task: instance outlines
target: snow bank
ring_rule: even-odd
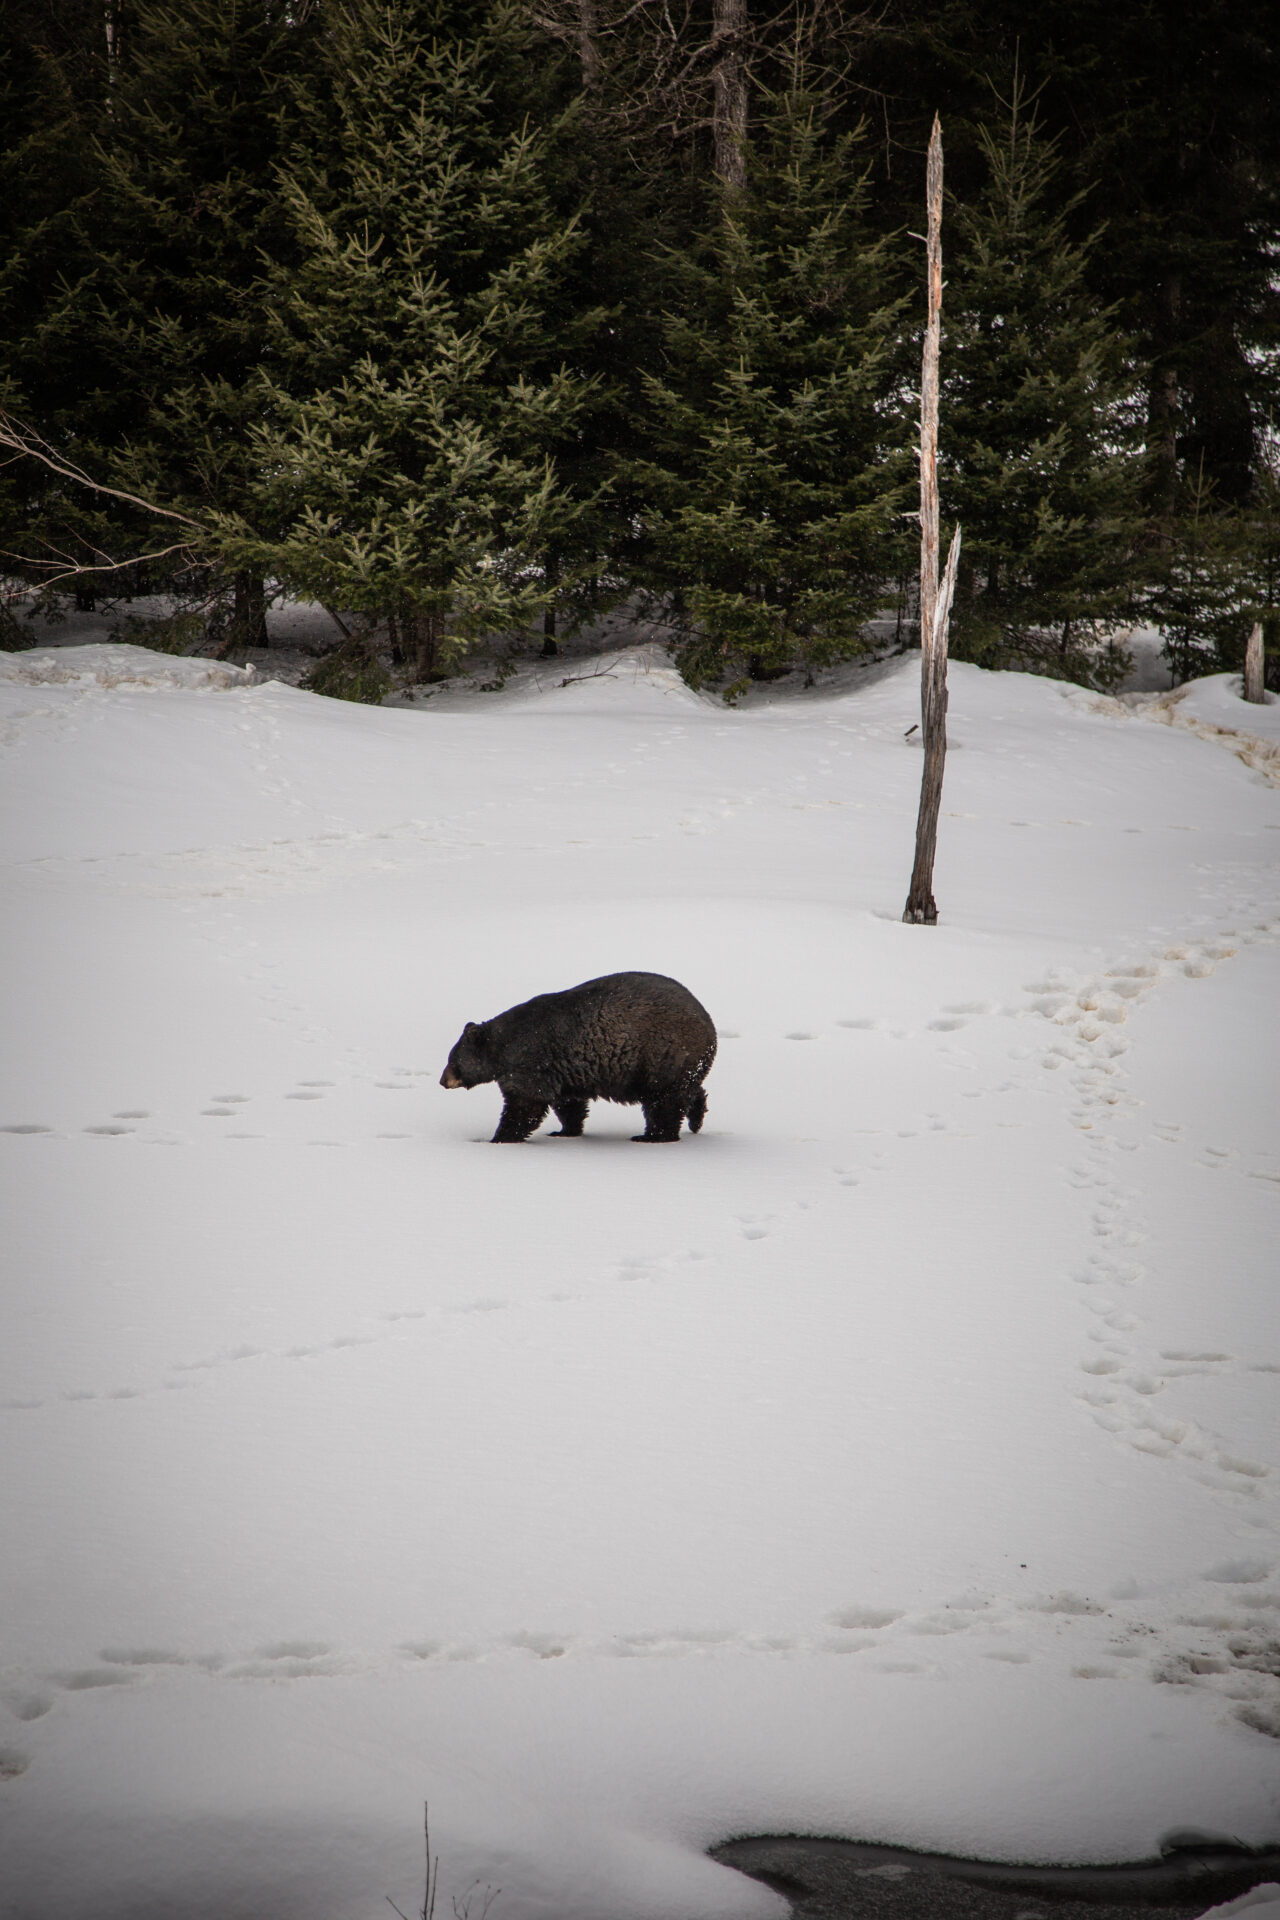
[[[1240,675],[1218,674],[1193,681],[1174,691],[1148,699],[1131,699],[1130,710],[1168,725],[1184,728],[1235,753],[1240,760],[1275,785],[1280,785],[1280,699],[1268,691],[1263,704],[1248,703],[1243,700]]]
[[[1207,724],[1253,734],[1273,742],[1280,742],[1280,697],[1267,691],[1263,705],[1244,701],[1240,674],[1216,674],[1189,682],[1171,697],[1171,703],[1183,717]]]
[[[165,654],[129,644],[106,642],[0,654],[0,684],[23,686],[63,686],[104,688],[129,687],[200,689],[244,688],[255,680],[254,670],[211,660]]]

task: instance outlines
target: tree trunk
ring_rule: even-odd
[[[266,648],[269,644],[265,615],[266,609],[265,585],[261,576],[248,570],[238,570],[233,577],[233,609],[228,645],[237,650]]]
[[[430,681],[436,673],[442,624],[440,616],[433,612],[418,613],[402,616],[401,631],[407,652],[412,646],[415,677],[418,683]]]
[[[935,116],[928,153],[927,184],[928,210],[927,248],[928,314],[922,361],[920,471],[921,504],[920,625],[922,660],[922,731],[925,756],[917,826],[915,858],[904,920],[912,924],[937,924],[937,909],[931,888],[946,748],[946,647],[947,623],[960,547],[958,528],[947,561],[943,598],[938,585],[939,515],[937,476],[940,328],[942,284],[941,236],[943,164],[940,122]]]
[[[583,89],[590,92],[598,91],[602,83],[603,65],[599,47],[599,26],[596,0],[577,0],[577,37]]]
[[[1265,704],[1264,681],[1264,633],[1261,621],[1254,621],[1246,646],[1243,680],[1243,696],[1246,702],[1254,704]]]
[[[1154,503],[1157,515],[1171,522],[1177,507],[1177,433],[1180,400],[1178,370],[1168,359],[1159,360],[1152,373],[1148,398],[1147,439],[1155,470]],[[1175,274],[1169,277],[1162,290],[1161,306],[1166,355],[1174,351],[1182,304],[1181,277]],[[1172,538],[1171,530],[1165,530],[1165,542]]]
[[[745,183],[745,145],[748,117],[747,65],[742,45],[748,28],[747,0],[713,0],[713,40],[724,45],[713,71],[714,102],[713,109],[714,161],[715,173],[727,197],[740,193]]]

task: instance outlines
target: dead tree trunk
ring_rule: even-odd
[[[748,79],[744,45],[748,24],[747,0],[713,0],[713,40],[723,48],[713,70],[713,124],[715,172],[727,197],[740,193],[745,183],[745,144],[748,115]]]
[[[1243,696],[1246,702],[1254,704],[1265,704],[1264,681],[1264,631],[1261,621],[1254,621],[1246,646],[1243,680]]]
[[[576,14],[577,38],[583,89],[589,92],[598,92],[602,84],[603,66],[599,44],[599,21],[596,0],[577,0]]]
[[[922,729],[924,761],[912,877],[903,919],[908,923],[933,925],[937,920],[937,909],[931,888],[946,748],[946,703],[947,628],[960,550],[960,529],[953,538],[940,592],[938,579],[939,515],[937,476],[940,328],[942,284],[941,234],[943,166],[940,124],[936,115],[928,152],[927,183],[928,209],[927,247],[928,313],[922,364],[920,472],[921,504],[920,628],[922,660]]]

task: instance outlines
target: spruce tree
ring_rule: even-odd
[[[136,0],[126,9],[114,7],[92,13],[100,45],[58,71],[90,74],[97,96],[58,132],[78,157],[60,162],[63,176],[76,166],[87,181],[60,218],[35,234],[48,265],[10,404],[94,478],[204,521],[247,502],[253,470],[247,423],[256,416],[255,373],[265,343],[264,254],[280,255],[284,232],[272,173],[283,126],[284,80],[305,58],[312,16],[279,0]],[[264,640],[262,580],[242,571],[234,580],[219,570],[215,543],[198,538],[124,577],[105,567],[76,580],[142,591],[175,584],[175,569],[222,636],[247,644]],[[95,563],[172,545],[174,522],[157,542],[155,523],[97,492],[48,485],[44,475],[36,534],[64,554]],[[7,304],[20,294],[21,252],[0,291]],[[187,642],[200,637],[201,620],[186,618]]]
[[[712,196],[704,235],[666,262],[661,366],[646,379],[650,453],[631,465],[629,477],[643,498],[643,578],[663,600],[677,631],[676,659],[690,685],[719,684],[726,700],[739,696],[751,681],[800,665],[811,672],[862,650],[865,628],[896,568],[907,469],[894,395],[899,363],[899,312],[889,295],[886,247],[866,235],[856,142],[832,134],[824,104],[797,86],[770,102],[744,152],[744,184]]]
[[[253,495],[258,471],[249,426],[259,418],[258,374],[267,343],[266,259],[287,257],[288,236],[274,172],[281,149],[293,138],[290,89],[307,63],[316,16],[274,0],[138,0],[130,12],[101,141],[102,183],[92,212],[99,254],[90,304],[70,302],[64,323],[69,332],[93,331],[114,372],[113,443],[107,465],[117,482],[202,519],[243,510]],[[213,633],[235,647],[266,643],[262,570],[243,566],[228,574],[215,566],[216,551],[205,544],[189,588],[208,608]]]
[[[951,624],[952,649],[959,657],[1107,686],[1122,678],[1127,660],[1108,638],[1132,610],[1143,476],[1132,404],[1134,379],[1123,338],[1087,289],[1087,247],[1071,242],[1066,228],[1073,203],[1055,200],[1055,143],[1040,138],[1016,81],[1001,134],[980,129],[988,180],[971,202],[953,207],[943,320],[940,480],[944,516],[964,528],[964,558]]]
[[[358,0],[328,23],[322,72],[303,103],[309,138],[281,178],[298,263],[273,282],[273,365],[256,396],[265,417],[254,434],[260,479],[251,513],[221,522],[228,550],[327,605],[353,629],[356,655],[377,622],[388,622],[393,644],[417,678],[430,678],[482,633],[521,627],[547,602],[540,556],[570,540],[579,505],[559,482],[549,453],[571,430],[589,383],[566,362],[596,316],[561,312],[557,300],[579,241],[576,224],[553,213],[545,183],[545,144],[523,117],[525,36],[504,6],[451,8],[446,0]]]
[[[1162,654],[1169,663],[1174,685],[1242,662],[1244,633],[1243,524],[1237,515],[1219,510],[1211,483],[1199,467],[1181,480],[1159,553],[1152,558],[1159,575],[1144,595],[1144,616],[1163,633]],[[1232,663],[1233,642],[1239,637],[1239,657]]]
[[[52,321],[71,288],[84,287],[96,270],[96,250],[84,243],[82,213],[95,200],[100,174],[94,143],[108,89],[102,9],[91,0],[10,0],[0,31],[0,408],[60,443],[85,427],[84,394],[94,384],[94,370],[106,371],[93,338],[69,344]],[[0,546],[4,551],[3,571],[38,586],[51,547],[66,555],[89,518],[90,501],[34,461],[7,461],[0,468]],[[22,566],[19,555],[31,556],[38,564]]]
[[[1280,674],[1280,444],[1269,430],[1262,438],[1250,497],[1246,506],[1223,506],[1201,462],[1183,475],[1160,548],[1153,558],[1159,574],[1144,594],[1143,615],[1163,633],[1163,650],[1176,685],[1205,674],[1242,669],[1247,635],[1255,620],[1263,625],[1267,683],[1272,686]]]

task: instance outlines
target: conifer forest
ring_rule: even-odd
[[[876,0],[346,0],[9,0],[0,103],[0,645],[23,647],[61,607],[165,595],[168,611],[128,634],[164,651],[236,654],[263,643],[270,604],[294,596],[330,611],[334,644],[310,684],[360,700],[439,676],[496,639],[537,651],[628,603],[658,623],[687,682],[734,698],[754,680],[824,668],[866,649],[873,615],[913,636],[924,155],[935,112],[947,143],[940,467],[942,529],[965,528],[950,644],[959,658],[1111,688],[1125,675],[1122,635],[1137,622],[1160,628],[1175,679],[1239,667],[1252,624],[1264,624],[1269,685],[1280,686],[1280,289],[1276,288],[1280,62],[1268,11],[1236,1],[1093,0]]]

